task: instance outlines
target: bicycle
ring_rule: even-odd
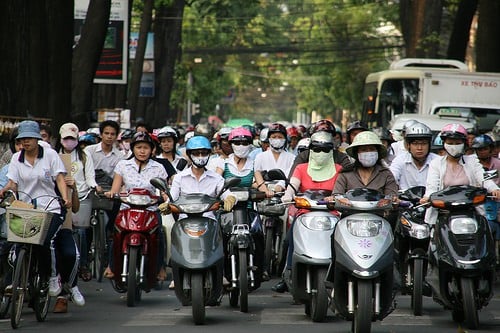
[[[11,284],[13,269],[13,264],[9,259],[9,255],[11,251],[12,244],[7,241],[7,227],[5,217],[6,212],[5,208],[11,203],[14,197],[12,195],[8,195],[0,200],[0,228],[1,226],[0,235],[0,319],[6,318],[10,308],[11,299],[11,295],[5,292],[6,287]]]
[[[91,263],[90,267],[93,277],[95,277],[98,282],[102,282],[103,274],[107,265],[108,257],[107,259],[108,247],[106,233],[107,216],[106,216],[105,211],[112,210],[114,201],[106,198],[103,193],[92,192],[92,211],[90,219],[90,225],[92,229],[92,240],[90,244],[90,251],[89,262]]]
[[[50,303],[49,288],[50,269],[48,271],[46,262],[41,260],[43,255],[49,255],[44,245],[45,241],[51,234],[56,232],[60,225],[54,225],[55,230],[48,230],[52,223],[53,213],[46,210],[38,209],[34,205],[31,209],[25,202],[22,208],[13,203],[7,209],[8,241],[15,243],[15,264],[12,282],[11,311],[11,324],[12,328],[16,329],[20,326],[20,322],[25,299],[29,299],[34,310],[37,321],[41,322],[45,321]],[[61,197],[53,197],[53,200],[58,200],[62,207]]]

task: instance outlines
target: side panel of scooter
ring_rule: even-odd
[[[294,254],[308,258],[315,259],[325,259],[327,260],[331,258],[331,235],[335,229],[325,230],[313,230],[306,227],[302,224],[301,219],[306,216],[324,216],[326,212],[311,212],[300,216],[296,219],[293,231],[294,250]]]
[[[180,266],[191,269],[201,269],[212,266],[223,257],[223,248],[221,231],[216,221],[212,219],[204,217],[192,217],[178,220],[172,228],[171,237],[171,260]],[[184,230],[184,224],[189,223],[207,225],[207,231],[202,235],[198,237],[188,235]]]
[[[379,271],[384,269],[389,265],[393,265],[393,236],[390,224],[386,221],[378,216],[366,213],[360,213],[351,215],[339,221],[336,227],[334,238],[335,242],[334,246],[336,261],[347,267],[357,266],[357,268],[352,268],[362,271]],[[373,237],[358,237],[351,234],[347,228],[347,221],[350,219],[377,219],[382,221],[382,226],[378,234]],[[382,257],[386,257],[386,260],[381,260]]]

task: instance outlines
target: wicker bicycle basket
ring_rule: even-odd
[[[40,245],[44,243],[52,218],[53,214],[44,210],[34,209],[7,207],[6,219],[8,227],[7,232],[8,242],[26,243]]]

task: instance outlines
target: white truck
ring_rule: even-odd
[[[476,130],[483,132],[490,131],[500,117],[500,73],[470,72],[465,64],[456,60],[433,59],[403,59],[392,64],[388,70],[370,74],[366,78],[364,91],[365,101],[363,108],[363,120],[368,123],[370,127],[390,127],[395,116],[401,114],[436,115],[449,113],[454,115],[461,114],[473,114],[476,118]]]

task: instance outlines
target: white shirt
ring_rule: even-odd
[[[254,166],[254,170],[259,172],[274,169],[279,169],[283,171],[285,175],[288,175],[293,164],[296,156],[291,153],[286,151],[282,151],[279,155],[278,159],[275,159],[271,148],[263,152],[256,156]],[[280,186],[285,187],[284,181],[283,184],[279,184]]]
[[[403,190],[416,186],[425,186],[430,162],[439,155],[433,153],[429,153],[423,166],[419,169],[416,166],[410,153],[406,151],[401,153],[394,158],[389,168],[393,174],[395,179],[398,184],[400,189]]]
[[[394,156],[397,156],[402,153],[407,151],[404,144],[404,140],[400,140],[400,141],[393,142],[391,145],[391,147],[393,151]]]
[[[36,199],[37,208],[44,209],[60,214],[60,205],[58,201],[52,199],[57,196],[55,189],[56,185],[55,181],[57,176],[61,173],[65,175],[66,171],[63,163],[57,152],[49,147],[49,149],[39,146],[39,153],[33,166],[24,159],[24,150],[17,152],[12,156],[7,175],[8,178],[17,184],[20,200],[31,203],[31,199]]]
[[[192,171],[192,167],[189,167],[174,176],[170,192],[173,201],[175,201],[182,195],[197,193],[205,194],[210,196],[215,197],[221,192],[224,186],[224,178],[217,173],[211,170],[205,170],[205,171],[198,180]],[[213,212],[207,212],[203,215],[215,219],[215,216]],[[223,198],[229,194],[226,191],[222,196]],[[181,218],[185,216],[183,213]]]
[[[119,161],[115,169],[115,174],[122,176],[126,191],[135,188],[147,189],[154,194],[156,190],[154,186],[150,184],[150,179],[157,177],[164,179],[168,178],[165,168],[158,162],[149,159],[147,163],[139,173],[139,168],[134,158],[132,159]]]
[[[247,158],[245,161],[245,165],[239,170],[237,165],[235,161],[235,157],[234,153],[229,155],[230,156],[226,159],[219,159],[218,164],[217,163],[216,168],[220,168],[223,172],[227,163],[227,165],[229,170],[234,176],[239,177],[243,177],[247,175],[254,170],[254,160]]]
[[[113,178],[114,170],[118,162],[124,159],[124,154],[118,149],[114,145],[110,153],[106,154],[104,152],[102,149],[101,143],[96,143],[98,144],[86,146],[85,150],[86,154],[92,158],[95,169],[101,169],[107,173],[111,177]]]

